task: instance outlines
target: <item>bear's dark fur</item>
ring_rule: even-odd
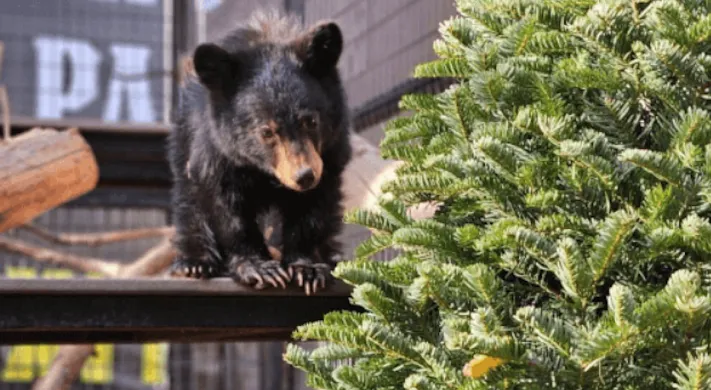
[[[173,273],[198,278],[229,276],[239,282],[260,288],[269,283],[276,287],[294,278],[309,293],[326,286],[335,257],[340,256],[340,249],[335,237],[342,229],[341,176],[351,157],[346,100],[337,66],[344,44],[338,24],[324,21],[304,30],[295,19],[270,12],[259,12],[245,25],[236,28],[218,42],[200,44],[191,57],[192,71],[184,81],[168,144],[169,161],[174,178],[173,193],[173,212],[176,235],[174,240],[178,253],[173,268]],[[260,221],[265,221],[272,228],[279,226],[277,259],[270,255]]]

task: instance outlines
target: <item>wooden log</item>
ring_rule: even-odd
[[[0,232],[4,231],[28,222],[47,211],[92,190],[98,184],[99,170],[93,152],[88,144],[76,129],[61,131],[50,129],[34,128],[14,138],[0,142]]]

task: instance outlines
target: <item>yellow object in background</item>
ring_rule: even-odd
[[[0,366],[0,384],[5,383],[30,383],[39,377],[45,375],[59,349],[58,345],[43,345],[15,345],[10,348],[4,366]],[[114,379],[114,368],[115,350],[113,344],[101,344],[95,346],[95,355],[90,357],[83,366],[80,375],[79,382],[84,384],[105,385],[113,383]],[[163,343],[142,344],[140,375],[141,382],[146,385],[157,385],[167,382],[168,345]],[[5,278],[38,278],[37,268],[25,266],[5,266]],[[65,269],[47,268],[39,276],[46,279],[69,279],[75,276],[73,271]],[[93,273],[84,275],[93,279],[104,277],[100,274]]]
[[[489,370],[498,366],[504,363],[504,360],[497,358],[484,355],[477,355],[464,366],[463,370],[463,374],[468,377],[478,378],[486,374]]]

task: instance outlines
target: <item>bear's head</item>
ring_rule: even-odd
[[[345,102],[336,67],[343,48],[343,37],[338,24],[324,21],[283,41],[234,38],[235,42],[226,41],[221,44],[205,43],[198,46],[193,54],[193,66],[200,83],[206,87],[210,96],[210,139],[221,153],[236,164],[249,164],[273,175],[284,186],[296,191],[306,191],[316,186],[320,181],[323,171],[322,153],[339,131],[343,120]]]

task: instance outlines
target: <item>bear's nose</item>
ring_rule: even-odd
[[[296,174],[295,179],[296,183],[302,188],[310,188],[313,184],[315,180],[315,176],[313,171],[310,167],[306,167],[300,169]]]

